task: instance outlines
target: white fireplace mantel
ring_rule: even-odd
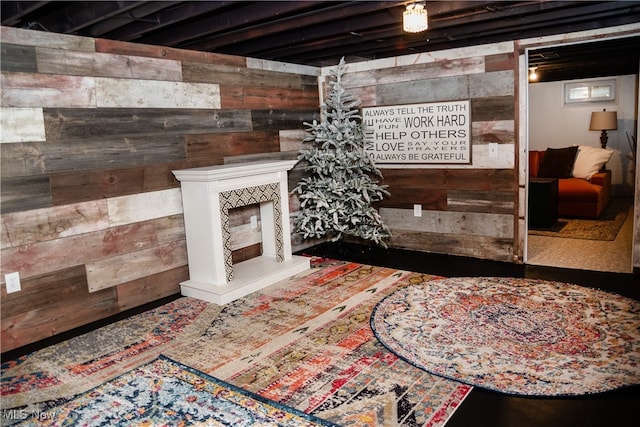
[[[182,294],[218,304],[227,303],[306,270],[310,267],[309,258],[292,255],[290,233],[287,173],[296,164],[296,160],[285,161],[277,160],[212,166],[172,171],[181,184],[190,279],[181,283]],[[236,264],[232,264],[230,240],[229,209],[259,203],[262,227],[262,255]]]

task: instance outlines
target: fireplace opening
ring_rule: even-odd
[[[232,261],[234,265],[247,260],[258,257],[262,255],[262,223],[260,213],[260,205],[256,203],[250,205],[234,208],[229,210],[229,219],[231,234],[231,239]]]

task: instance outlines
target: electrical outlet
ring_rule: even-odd
[[[258,216],[254,215],[250,217],[251,228],[254,229],[258,228],[257,217]]]
[[[498,156],[498,144],[496,143],[490,143],[488,144],[489,152],[489,157],[492,158],[497,158]]]
[[[17,292],[21,290],[20,280],[18,272],[15,272],[6,274],[5,273],[6,292],[9,293]]]
[[[422,205],[418,204],[414,204],[414,216],[417,217],[421,217],[422,215]]]

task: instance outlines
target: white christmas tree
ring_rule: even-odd
[[[308,175],[301,180],[293,191],[299,194],[301,207],[300,215],[294,217],[294,231],[306,238],[320,238],[328,235],[334,241],[338,240],[344,235],[349,235],[374,242],[386,247],[385,240],[391,236],[390,232],[372,203],[382,200],[384,196],[389,194],[385,186],[379,185],[378,179],[383,176],[365,150],[365,127],[357,107],[361,104],[357,96],[346,92],[342,84],[345,63],[343,57],[336,69],[331,72],[330,88],[326,101],[321,105],[322,115],[322,122],[304,123],[308,128],[304,142],[312,142],[312,147],[299,152],[299,160],[306,162]]]

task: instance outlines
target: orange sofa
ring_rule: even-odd
[[[610,200],[611,196],[611,170],[600,170],[588,179],[572,177],[558,178],[558,209],[557,213],[559,217],[568,217],[597,218],[602,212]],[[545,155],[545,151],[529,151],[529,175],[533,178],[537,178],[540,170],[540,166]]]

